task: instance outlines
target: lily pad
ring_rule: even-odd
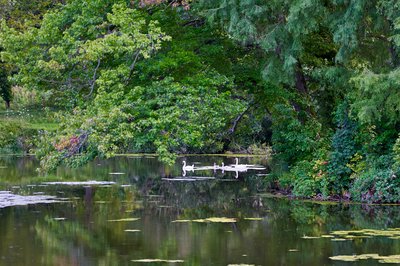
[[[233,223],[237,222],[237,219],[235,218],[217,217],[212,217],[208,218],[202,219],[186,220],[188,219],[182,220],[175,220],[171,222],[178,223],[194,222],[197,223],[209,223],[207,222],[216,223]]]
[[[237,220],[234,218],[218,217],[210,217],[212,218],[208,218],[204,219],[208,222],[223,223],[235,223]]]
[[[380,256],[379,254],[363,254],[359,255],[343,255],[328,257],[332,260],[343,261],[351,262],[361,260],[365,260],[369,259],[378,260],[379,263],[400,263],[400,255],[398,255]]]
[[[362,260],[369,259],[378,259],[380,258],[379,254],[360,254],[362,255],[358,255],[357,257]]]
[[[244,218],[244,220],[256,221],[260,221],[264,219],[262,218]]]
[[[115,182],[109,181],[92,181],[74,182],[65,182],[62,181],[58,182],[46,182],[42,184],[49,185],[61,185],[78,186],[82,186],[99,185],[110,185],[115,184]]]
[[[196,220],[191,220],[192,222],[203,223],[207,222],[206,219],[194,219]]]
[[[400,259],[398,255],[395,255],[391,256],[385,256],[385,258],[381,257],[382,258],[384,258],[377,261],[380,263],[389,263],[394,264],[394,263],[398,264],[400,263]]]
[[[140,219],[141,218],[124,218],[120,219],[113,219],[107,221],[109,222],[127,222],[136,221]]]
[[[64,217],[55,217],[57,218],[53,218],[53,220],[58,221],[63,221],[67,219]]]
[[[359,259],[356,255],[338,255],[340,256],[336,256],[328,257],[332,260],[343,261],[351,262],[360,260]]]
[[[172,260],[156,259],[141,259],[137,260],[132,260],[132,262],[138,262],[147,263],[158,262],[175,263],[182,263],[185,261],[183,260]]]
[[[229,264],[226,266],[256,266],[253,264]]]
[[[127,229],[123,231],[127,232],[139,232],[142,230],[134,229]]]
[[[305,239],[318,239],[322,237],[311,236],[308,236],[304,235],[304,236],[300,238]]]
[[[364,229],[360,230],[338,231],[334,231],[330,233],[333,235],[343,237],[349,239],[363,238],[380,237],[387,237],[393,239],[400,239],[400,232],[399,228],[390,228],[386,229]]]

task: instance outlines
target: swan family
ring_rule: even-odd
[[[215,162],[213,166],[209,166],[195,167],[194,164],[188,166],[185,160],[182,162],[183,164],[182,170],[185,171],[206,170],[222,170],[222,172],[226,171],[245,172],[249,169],[259,170],[263,170],[267,168],[264,168],[266,167],[249,164],[239,164],[239,159],[235,157],[235,164],[233,164],[226,166],[225,166],[223,161],[220,167]]]

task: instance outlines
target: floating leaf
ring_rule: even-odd
[[[244,220],[256,221],[260,221],[264,219],[262,218],[244,218]]]
[[[108,220],[108,222],[125,222],[136,221],[140,219],[141,218],[124,218],[120,219],[116,219]]]
[[[343,237],[346,237],[344,238],[351,239],[360,239],[367,238],[371,238],[371,236],[366,236],[360,235],[362,236],[358,235],[348,235]]]
[[[332,235],[321,235],[322,238],[334,238],[334,236]]]
[[[331,241],[348,241],[352,239],[337,238],[332,238]]]
[[[347,235],[351,233],[351,232],[355,232],[353,231],[334,231],[332,232],[331,233],[331,234],[336,235]]]
[[[127,232],[139,232],[142,230],[134,229],[127,229],[123,231]]]
[[[391,264],[395,263],[399,264],[400,262],[400,258],[395,257],[387,256],[387,258],[382,259],[377,262],[382,263],[393,263]]]
[[[225,223],[235,223],[237,220],[234,218],[218,217],[212,217],[210,218],[209,218],[204,219],[208,222]]]
[[[383,230],[369,229],[356,230],[342,231],[334,231],[330,233],[337,236],[339,236],[344,237],[348,239],[364,238],[379,237],[387,237],[393,239],[400,239],[400,232],[399,228],[391,228]]]
[[[115,182],[109,181],[93,181],[73,182],[62,181],[58,182],[45,182],[42,184],[49,185],[62,185],[79,186],[83,186],[88,185],[86,186],[93,185],[111,185],[115,184]]]
[[[192,222],[203,223],[207,222],[206,219],[197,219],[195,220],[191,220]]]
[[[253,264],[228,264],[228,266],[256,266]]]
[[[191,222],[202,223],[206,223],[210,222],[215,223],[233,223],[237,222],[236,218],[217,217],[216,217],[212,217],[203,219],[187,220],[175,220],[171,222],[180,223]]]
[[[308,236],[304,235],[304,236],[300,238],[305,239],[318,239],[321,237],[312,236]]]
[[[156,259],[141,259],[137,260],[132,260],[132,262],[141,262],[145,263],[158,262],[175,263],[182,263],[185,261],[183,260],[172,260]]]
[[[357,261],[359,260],[357,256],[355,255],[338,255],[340,256],[336,256],[328,257],[332,260],[345,261],[351,262],[353,261]]]
[[[287,251],[292,252],[298,252],[300,250],[296,249],[290,249]]]
[[[378,259],[380,258],[379,254],[362,254],[357,256],[358,258],[363,260],[368,259]]]
[[[378,260],[379,263],[400,263],[400,255],[398,255],[380,256],[379,254],[363,254],[359,255],[342,255],[330,257],[328,257],[332,260],[345,261],[349,262],[361,260],[371,259]]]

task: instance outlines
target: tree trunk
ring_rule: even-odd
[[[391,62],[393,67],[396,67],[400,66],[400,58],[393,43],[391,41],[390,45],[389,50],[391,57]]]
[[[10,109],[10,102],[11,101],[7,100],[6,99],[5,104],[7,110]]]
[[[306,81],[302,68],[301,63],[299,62],[296,67],[295,74],[295,84],[297,91],[301,93],[301,94],[308,95],[308,90]]]
[[[309,90],[308,92],[307,82],[300,62],[298,62],[296,67],[295,74],[295,87],[298,92],[305,97],[307,101],[310,99]],[[298,114],[302,109],[302,108],[298,103],[293,101],[292,104]],[[311,106],[307,106],[309,107],[305,110],[309,115],[314,116],[316,115]],[[299,120],[303,121],[303,118]]]

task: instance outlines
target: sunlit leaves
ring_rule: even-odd
[[[0,33],[0,45],[6,49],[1,55],[7,63],[15,65],[19,72],[13,78],[20,84],[28,87],[40,89],[65,89],[89,92],[91,95],[100,72],[109,66],[133,68],[137,60],[150,57],[153,53],[161,48],[161,43],[171,38],[163,33],[156,21],[147,22],[140,11],[129,8],[125,1],[115,0],[106,5],[93,1],[89,1],[85,4],[78,1],[73,1],[59,9],[49,11],[44,17],[40,28],[29,27],[20,33],[9,27],[3,22]],[[124,78],[128,79],[129,73]]]

